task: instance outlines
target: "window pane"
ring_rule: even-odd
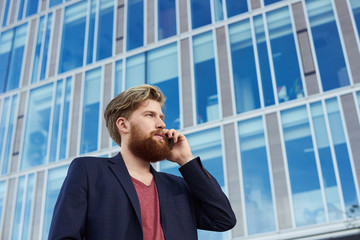
[[[21,20],[23,18],[23,14],[24,10],[25,0],[21,0],[19,6],[18,16],[17,20]],[[1,3],[0,5],[1,7]]]
[[[360,1],[356,0],[350,0],[350,3],[352,8],[353,14],[357,28],[357,32],[358,32],[360,38]]]
[[[207,32],[193,37],[193,51],[195,83],[196,100],[197,112],[197,123],[202,123],[219,119],[219,108],[217,90],[216,73],[213,44],[212,32]]]
[[[2,227],[3,223],[2,217],[4,212],[5,200],[5,196],[7,188],[6,185],[6,181],[4,180],[2,181],[0,181],[0,227]]]
[[[323,90],[326,91],[349,85],[349,78],[338,32],[331,1],[327,0],[320,1],[306,0],[306,4],[314,45],[321,79]]]
[[[23,205],[23,199],[25,184],[25,176],[21,176],[18,181],[16,198],[15,203],[15,209],[13,221],[12,235],[12,239],[19,239],[20,232],[21,216],[22,209]]]
[[[62,38],[60,55],[59,68],[59,73],[62,73],[78,67],[81,67],[83,64],[85,37],[86,16],[87,12],[87,1],[83,0],[83,1],[77,3],[69,6],[65,8]]]
[[[40,19],[38,27],[37,39],[36,42],[34,58],[33,63],[33,70],[32,74],[31,83],[34,83],[39,81],[39,68],[41,55],[41,50],[43,42],[42,43],[45,30],[44,28],[45,22],[45,18],[43,15]]]
[[[26,190],[26,197],[25,201],[23,222],[22,233],[22,238],[23,240],[30,239],[30,230],[31,214],[34,198],[34,190],[35,180],[35,176],[34,174],[30,174],[28,177],[28,180]]]
[[[126,89],[145,83],[145,53],[143,53],[128,58],[126,61],[126,78],[125,87]]]
[[[277,86],[277,96],[280,103],[283,102],[303,97],[304,95],[302,81],[299,68],[298,56],[297,55],[289,11],[290,10],[286,7],[266,13],[270,40],[272,56]]]
[[[37,13],[38,5],[39,0],[28,0],[27,3],[27,7],[26,16],[30,16],[36,13]]]
[[[248,235],[266,232],[275,231],[276,229],[276,223],[273,204],[272,193],[268,163],[266,146],[264,132],[263,122],[261,117],[244,121],[238,123],[240,148],[241,154],[241,161],[244,190],[245,206]]]
[[[285,145],[286,153],[289,171],[293,204],[296,226],[302,226],[320,223],[322,223],[326,221],[324,213],[324,209],[322,196],[320,186],[312,139],[306,107],[299,107],[281,112],[281,116]]]
[[[45,206],[43,224],[42,234],[42,238],[43,240],[47,240],[48,238],[49,230],[55,204],[61,187],[66,175],[68,167],[68,165],[64,166],[48,170],[47,182],[45,200]]]
[[[11,0],[6,0],[4,13],[3,18],[3,19],[2,25],[3,27],[7,25],[7,21],[9,12],[10,4],[11,4]]]
[[[60,4],[62,3],[62,0],[50,0],[49,6],[50,8]]]
[[[226,0],[227,15],[228,17],[232,17],[234,16],[248,11],[247,1],[235,0]]]
[[[59,159],[61,160],[65,158],[66,158],[67,142],[68,130],[69,120],[70,102],[71,98],[71,94],[72,78],[68,77],[66,81],[65,91],[65,95],[63,104],[62,123],[61,131]]]
[[[96,18],[97,0],[91,0],[90,7],[90,13],[88,31],[87,43],[88,42],[87,48],[87,52],[86,63],[89,64],[93,62],[94,48],[95,24]]]
[[[158,38],[159,40],[167,38],[176,35],[177,30],[176,23],[176,1],[174,0],[158,0]]]
[[[166,101],[166,111],[164,112],[165,116],[166,128],[171,129],[180,129],[179,108],[179,94],[178,71],[178,65],[177,44],[175,43],[150,51],[147,56],[147,79],[146,83],[153,85],[155,85],[160,88],[167,98]]]
[[[12,142],[14,137],[14,132],[13,132],[15,121],[15,115],[17,111],[18,98],[16,94],[15,96],[6,98],[4,103],[0,125],[0,163],[1,175],[8,174],[9,162],[10,162]]]
[[[143,46],[144,42],[144,4],[143,0],[130,0],[128,1],[127,32],[127,50],[131,50],[135,48]]]
[[[114,96],[116,96],[122,92],[123,90],[123,62],[124,61],[120,60],[116,62],[115,67],[115,81],[114,86],[115,84],[114,91]]]
[[[322,107],[321,102],[311,104],[311,112],[314,129],[316,140],[317,148],[320,162],[323,181],[325,190],[325,194],[329,218],[329,221],[339,220],[343,218],[341,203],[340,199],[338,186],[335,173],[332,156],[330,145],[327,132],[326,124]]]
[[[210,0],[190,0],[191,8],[192,30],[197,28],[208,24],[211,24],[211,13]]]
[[[58,148],[59,129],[61,112],[62,101],[63,95],[62,97],[63,85],[63,80],[58,80],[56,86],[55,101],[54,105],[52,125],[51,138],[50,143],[51,141],[50,150],[50,156],[49,160],[50,162],[54,162],[57,158]]]
[[[51,108],[53,91],[53,84],[49,84],[47,85],[33,89],[30,92],[28,109],[27,113],[24,139],[22,156],[21,167],[22,170],[45,163],[46,161],[47,149],[49,133],[50,123]]]
[[[80,146],[80,154],[82,154],[93,151],[97,150],[98,146],[99,113],[100,101],[101,78],[101,67],[93,70],[86,72],[85,78],[84,95],[82,115],[81,143]]]
[[[229,30],[231,49],[232,62],[234,85],[235,91],[236,107],[237,113],[241,113],[255,109],[260,108],[260,103],[258,83],[254,54],[254,51],[252,41],[252,37],[249,19],[245,20],[229,26]]]
[[[46,31],[44,42],[43,52],[42,57],[41,72],[40,79],[44,81],[45,77],[47,66],[48,52],[49,46],[50,36],[52,25],[52,14],[51,12],[48,16]]]
[[[264,6],[269,5],[283,0],[264,0],[264,5],[266,5]]]
[[[223,20],[224,19],[223,6],[223,0],[211,0],[213,4],[214,12],[214,17],[216,22],[219,21]]]
[[[334,146],[335,153],[341,184],[342,190],[345,206],[345,211],[348,212],[353,205],[360,205],[356,193],[355,180],[352,171],[351,164],[344,132],[343,125],[340,112],[338,103],[336,98],[333,98],[326,100],[326,108],[330,126],[331,131],[332,139]],[[360,215],[358,211],[356,215]]]
[[[261,77],[262,87],[264,101],[264,105],[266,106],[275,105],[274,92],[269,62],[269,58],[266,39],[264,26],[262,14],[254,17],[254,24],[256,40],[257,47],[257,51],[259,64]]]
[[[114,6],[114,0],[100,0],[99,18],[98,29],[97,48],[97,52],[96,59],[99,60],[112,56],[113,36],[113,20],[114,12],[113,14]]]

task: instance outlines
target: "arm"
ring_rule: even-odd
[[[85,168],[80,160],[81,159],[75,159],[70,165],[67,176],[65,179],[61,189],[55,206],[52,220],[49,233],[49,240],[62,239],[82,239],[85,234],[85,229],[87,205],[87,185]]]

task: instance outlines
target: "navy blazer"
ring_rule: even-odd
[[[73,159],[61,189],[55,206],[48,239],[83,239],[112,240],[116,239],[133,240],[139,240],[143,239],[140,206],[136,190],[120,153],[111,158],[83,157]],[[233,228],[236,222],[234,213],[226,196],[215,179],[205,170],[199,158],[194,159],[179,169],[183,178],[169,174],[155,171],[151,166],[151,171],[155,180],[159,197],[161,225],[166,240],[184,239],[189,240],[197,239],[197,229],[220,231],[225,231]]]

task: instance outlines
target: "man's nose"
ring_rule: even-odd
[[[155,126],[159,129],[163,129],[167,126],[166,125],[162,119],[159,119],[157,123],[157,126]]]

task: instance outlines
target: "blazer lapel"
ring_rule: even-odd
[[[110,159],[109,160],[110,163],[112,163],[109,167],[115,175],[123,187],[129,198],[136,213],[138,219],[141,225],[142,225],[141,217],[141,213],[140,206],[137,194],[134,186],[129,173],[123,160],[123,159],[120,152],[118,154]]]

